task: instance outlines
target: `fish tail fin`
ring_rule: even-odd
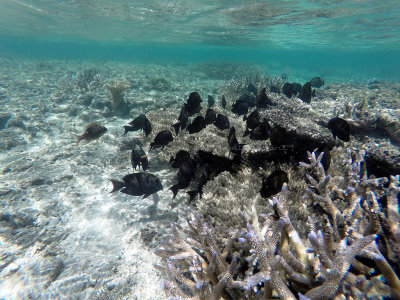
[[[83,136],[84,135],[75,134],[77,133],[72,133],[72,134],[76,139],[76,145],[78,145],[81,140],[84,139]]]
[[[123,135],[124,135],[128,134],[126,133],[129,132],[129,128],[131,127],[124,125],[126,126],[123,126],[125,131]]]
[[[150,144],[149,152],[152,150],[155,144],[156,143],[152,142]]]
[[[169,164],[172,164],[174,161],[175,160],[173,156],[171,156],[169,162]]]
[[[179,188],[177,184],[173,186],[169,189],[173,192],[173,199],[175,198],[179,190]]]
[[[187,192],[187,193],[189,196],[189,202],[192,202],[198,193],[198,191],[194,190],[190,191]]]
[[[113,187],[110,193],[112,193],[121,189],[124,187],[125,187],[125,183],[121,181],[110,179],[111,183],[112,183]]]
[[[175,131],[176,134],[177,136],[181,127],[181,124],[180,123],[176,123],[171,126],[175,129]]]
[[[250,134],[250,132],[247,126],[246,125],[246,129],[243,135],[243,137],[244,137]]]

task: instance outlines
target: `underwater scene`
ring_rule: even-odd
[[[262,1],[126,0],[0,0],[0,299],[200,299],[400,299],[400,2],[396,0],[266,0]]]

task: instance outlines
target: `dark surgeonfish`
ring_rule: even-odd
[[[263,88],[260,92],[256,99],[255,104],[256,107],[259,108],[265,108],[272,104],[271,103],[270,99],[267,96],[266,92],[266,88]]]
[[[309,82],[308,82],[303,85],[302,90],[299,97],[304,102],[309,104],[311,101],[312,91],[311,87],[311,83]]]
[[[259,112],[257,109],[250,113],[246,120],[246,129],[243,136],[247,136],[250,132],[250,130],[252,130],[262,123],[260,119]]]
[[[91,123],[85,127],[84,132],[82,135],[76,135],[77,140],[77,144],[82,140],[89,142],[97,139],[104,135],[107,130],[107,128],[103,126],[96,123]]]
[[[320,77],[315,77],[310,80],[310,82],[312,87],[319,88],[323,86],[324,84],[324,80]]]
[[[302,89],[302,85],[299,83],[292,83],[292,91],[293,95],[297,96],[298,94],[298,97],[301,93]]]
[[[173,168],[178,168],[186,161],[191,159],[190,156],[189,152],[185,150],[180,150],[176,153],[175,158],[171,156],[169,163],[170,163]]]
[[[190,135],[191,134],[197,133],[199,132],[206,127],[205,120],[203,116],[197,116],[187,127],[186,129]]]
[[[255,140],[267,140],[269,137],[271,133],[271,128],[269,124],[265,119],[263,122],[262,122],[253,129],[250,133],[250,139]]]
[[[205,124],[208,125],[214,123],[216,119],[217,115],[217,113],[213,110],[212,109],[208,109],[206,112],[205,117]]]
[[[186,110],[189,116],[191,116],[199,112],[202,108],[200,104],[201,104],[202,100],[198,92],[192,92],[187,100],[187,102],[185,105]]]
[[[162,131],[158,133],[155,137],[153,142],[151,143],[150,144],[150,151],[153,149],[157,148],[161,148],[163,149],[166,145],[172,141],[173,141],[173,137],[171,131],[167,130],[162,130]]]
[[[239,97],[238,101],[241,101],[246,103],[249,108],[251,108],[255,106],[256,104],[256,96],[250,93],[251,94],[243,94]]]
[[[228,144],[230,148],[230,151],[235,154],[240,154],[243,146],[243,144],[239,144],[239,143],[236,137],[236,131],[234,127],[232,126],[230,129],[228,137]]]
[[[283,184],[288,182],[289,181],[287,173],[281,170],[275,170],[275,171],[271,173],[268,177],[263,179],[262,187],[260,191],[260,193],[261,197],[266,198],[267,198],[276,194],[280,192],[282,189]]]
[[[221,101],[221,107],[225,109],[227,104],[226,100],[224,95],[223,94]]]
[[[222,130],[229,129],[230,127],[229,119],[225,116],[221,114],[218,114],[216,119],[214,123],[214,124],[218,129]]]
[[[208,95],[208,108],[210,108],[215,104],[215,100],[213,96],[212,95]]]
[[[327,125],[327,126],[330,130],[331,131],[334,138],[335,139],[337,137],[341,140],[348,142],[350,141],[350,127],[349,123],[345,120],[341,118],[337,117],[330,119]]]
[[[140,172],[138,173],[129,174],[123,177],[123,181],[111,180],[113,187],[111,193],[119,190],[123,193],[134,196],[142,196],[143,194],[143,199],[163,189],[161,182],[158,177],[154,175],[149,173]]]
[[[178,131],[185,129],[188,123],[188,121],[189,115],[186,109],[186,105],[183,105],[181,109],[180,114],[178,118],[178,122],[171,126],[174,127],[176,135],[180,132]]]
[[[292,84],[290,83],[285,83],[282,88],[282,90],[283,94],[287,96],[289,98],[291,98],[293,94]]]
[[[134,170],[136,170],[136,167],[141,167],[143,171],[147,171],[146,170],[148,167],[148,159],[147,155],[140,145],[138,144],[136,144],[133,149],[131,153],[131,163]]]
[[[231,111],[237,115],[239,116],[244,115],[246,115],[248,112],[248,106],[247,102],[246,102],[242,100],[237,100],[232,106]]]
[[[178,171],[177,176],[178,183],[172,186],[170,189],[173,193],[173,198],[175,198],[179,190],[187,188],[190,184],[192,179],[194,176],[196,170],[196,166],[193,160],[189,158],[189,159],[184,161],[182,165],[180,167]]]
[[[141,114],[133,120],[126,125],[123,126],[125,130],[124,135],[128,132],[131,131],[135,131],[142,130],[144,131],[146,136],[148,136],[152,131],[152,126],[150,122],[144,114]]]

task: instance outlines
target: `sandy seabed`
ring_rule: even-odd
[[[210,93],[219,101],[218,88],[226,83],[221,76],[206,72],[200,67],[157,65],[143,65],[107,62],[91,63],[56,61],[23,61],[0,59],[0,67],[0,168],[0,298],[11,299],[132,299],[165,299],[160,275],[152,266],[160,260],[151,252],[162,237],[168,233],[169,224],[180,219],[179,212],[186,200],[184,193],[180,193],[172,209],[170,205],[172,194],[168,189],[173,183],[176,170],[171,169],[158,149],[150,154],[150,172],[156,174],[162,181],[164,190],[145,199],[117,193],[110,194],[110,178],[118,179],[131,172],[130,155],[132,141],[141,139],[147,148],[149,140],[140,132],[131,132],[123,136],[123,125],[139,114],[157,110],[176,109],[176,116],[190,92],[197,90],[205,101]],[[333,112],[337,99],[356,98],[355,92],[370,98],[376,92],[392,105],[390,113],[398,118],[400,88],[395,84],[386,84],[377,92],[365,83],[363,88],[354,88],[349,84],[331,84],[321,100],[320,113],[328,107],[327,113]],[[74,133],[81,134],[85,126],[93,122],[106,126],[109,131],[96,142],[76,144]],[[116,80],[128,80],[132,87],[124,93],[124,100],[117,112],[112,108],[111,95],[105,85]],[[393,137],[399,134],[394,130]]]

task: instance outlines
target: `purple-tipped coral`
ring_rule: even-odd
[[[311,200],[322,207],[323,213],[317,223],[309,216],[307,223],[309,229],[307,236],[301,236],[292,223],[287,206],[289,194],[286,185],[279,194],[270,201],[275,214],[259,216],[256,211],[254,203],[242,217],[241,231],[223,232],[218,228],[212,228],[203,221],[199,215],[191,216],[186,210],[187,231],[173,223],[171,239],[162,243],[155,253],[163,258],[164,266],[157,267],[168,276],[164,285],[167,296],[186,299],[268,299],[278,297],[282,299],[331,299],[338,297],[364,299],[385,296],[395,299],[400,299],[399,261],[400,229],[399,224],[400,218],[398,200],[400,189],[399,176],[392,176],[388,185],[386,178],[368,178],[363,157],[364,153],[348,153],[348,159],[343,168],[343,176],[341,180],[326,174],[321,162],[323,154],[316,157],[315,153],[308,153],[309,163],[301,163],[301,167],[307,172],[308,187],[305,191],[303,198]],[[225,234],[226,244],[222,246],[214,237],[216,233],[220,236]],[[385,204],[377,199],[385,199]],[[258,220],[265,219],[263,223]]]

